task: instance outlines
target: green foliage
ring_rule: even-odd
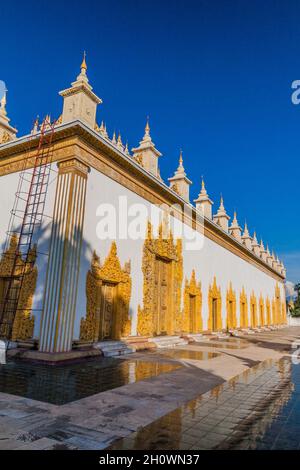
[[[294,288],[297,294],[297,297],[295,301],[292,306],[290,306],[291,315],[296,317],[300,317],[300,283],[297,283]]]

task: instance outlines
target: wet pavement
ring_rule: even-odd
[[[199,361],[212,359],[219,356],[220,354],[212,352],[204,351],[197,351],[190,349],[172,349],[170,350],[165,350],[157,352],[151,353],[154,356],[158,356],[167,357],[172,359],[183,360],[188,359],[195,360]]]
[[[180,365],[150,362],[123,360],[112,358],[104,358],[100,357],[75,364],[52,366],[30,363],[22,361],[10,361],[5,365],[0,365],[0,392],[16,395],[57,405],[61,405],[125,385],[175,370]]]
[[[132,449],[155,450],[194,449],[300,449],[300,366],[291,364],[290,357],[276,362],[268,361],[259,365],[224,384],[176,409],[130,436],[115,443],[110,449]]]
[[[0,392],[0,449],[91,449],[98,450],[111,448],[170,449],[299,449],[299,366],[292,365],[290,357],[294,341],[300,339],[300,328],[294,327],[265,333],[256,333],[249,338],[242,336],[240,342],[230,341],[225,343],[240,347],[231,350],[222,348],[224,341],[215,349],[197,344],[155,353],[135,353],[119,362],[125,365],[119,370],[126,371],[119,386],[58,405],[25,397]],[[88,390],[97,391],[94,382],[98,383],[86,361],[82,366],[87,369],[79,382],[84,394]],[[58,381],[58,390],[64,390],[64,382],[69,382],[71,393],[75,378],[70,373]],[[153,373],[158,366],[173,366],[173,370],[161,368],[160,373]],[[107,383],[117,385],[116,378],[112,381],[107,370]],[[199,359],[183,359],[184,351],[189,351],[188,356]],[[38,388],[39,374],[35,373],[34,385]],[[147,367],[137,367],[138,363],[148,363]],[[95,371],[96,377],[101,375],[104,371]],[[17,386],[21,389],[25,385],[19,381]],[[48,369],[59,371],[57,366]],[[212,358],[209,353],[219,353]],[[152,373],[144,375],[146,369]],[[41,381],[45,381],[45,377],[40,376]]]

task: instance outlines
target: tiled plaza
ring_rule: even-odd
[[[24,381],[26,373],[32,376],[32,365],[22,363],[20,372],[17,366],[14,381],[6,369],[6,393],[0,392],[0,449],[210,449],[298,449],[300,445],[300,367],[291,363],[292,344],[300,335],[300,328],[294,327],[248,335],[238,339],[214,341],[186,346],[176,350],[136,353],[103,368],[99,359],[69,367],[68,374],[56,371],[57,381],[56,388],[52,388],[51,400],[34,394],[30,388],[34,382]],[[47,375],[35,374],[35,390],[40,379],[40,395],[45,380],[51,381]],[[83,390],[85,381],[89,396],[79,399],[80,395],[74,385]],[[54,400],[58,393],[68,393],[67,399],[59,402]],[[20,380],[19,396],[13,393],[16,379]],[[99,385],[99,368],[106,386]]]

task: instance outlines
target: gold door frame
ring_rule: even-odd
[[[152,336],[155,332],[153,327],[154,323],[154,300],[158,295],[155,283],[155,264],[158,258],[162,258],[170,263],[168,284],[169,288],[169,296],[168,317],[166,321],[168,335],[174,334],[181,326],[182,320],[182,316],[180,312],[181,292],[182,279],[183,275],[182,246],[182,240],[178,239],[174,241],[172,233],[168,228],[161,223],[159,226],[158,238],[153,238],[152,224],[148,221],[146,238],[144,243],[143,252],[142,269],[144,281],[143,282],[143,307],[138,306],[138,315],[137,330],[139,335],[144,336]]]
[[[112,242],[110,251],[103,265],[101,267],[100,259],[94,250],[91,262],[91,267],[87,274],[86,285],[87,309],[86,317],[81,319],[80,332],[80,339],[84,341],[91,341],[95,342],[99,341],[100,331],[102,284],[106,282],[116,285],[115,304],[115,310],[113,314],[112,339],[118,339],[129,336],[131,331],[131,320],[129,314],[129,307],[131,295],[131,287],[130,262],[125,263],[124,269],[122,268],[117,254],[117,247],[115,242]]]
[[[212,331],[213,325],[213,301],[215,300],[217,304],[216,310],[216,330],[221,330],[222,328],[222,318],[221,314],[222,308],[222,303],[221,290],[219,286],[218,288],[216,281],[216,277],[214,277],[213,284],[209,286],[208,301],[209,312],[208,323],[208,328],[211,332]]]
[[[269,297],[267,297],[266,300],[265,304],[266,308],[266,319],[267,325],[271,325],[272,324],[271,311],[271,306]]]
[[[230,282],[229,287],[227,291],[226,301],[227,313],[227,328],[229,329],[236,328],[237,324],[236,311],[236,294],[232,287],[232,282]],[[230,311],[231,309],[232,307],[232,312]]]
[[[243,328],[247,328],[249,323],[248,320],[248,301],[247,296],[244,287],[244,285],[240,294],[240,327]]]
[[[263,295],[260,295],[259,302],[259,318],[260,326],[264,326],[266,324],[265,307],[264,300],[262,296]]]
[[[202,299],[201,282],[196,282],[195,270],[192,270],[191,278],[189,282],[188,279],[185,279],[184,298],[184,305],[183,318],[182,331],[186,333],[199,333],[203,330],[202,311]],[[191,330],[190,307],[190,303],[191,297],[195,297],[195,318],[192,322],[192,328]]]
[[[250,297],[250,323],[252,328],[253,328],[257,327],[257,300],[253,290],[252,293]]]
[[[25,267],[24,276],[19,297],[17,310],[13,324],[11,338],[13,341],[20,340],[27,340],[33,338],[34,328],[34,323],[35,319],[32,313],[32,304],[37,282],[38,271],[35,265],[36,259],[36,245],[32,248],[25,266],[25,261],[18,254],[17,265],[18,269],[13,273],[13,269],[14,259],[18,244],[18,237],[15,233],[11,237],[8,249],[3,253],[0,262],[0,281],[4,282],[14,274],[16,281]],[[6,336],[5,328],[2,325],[2,330],[0,330],[0,335]],[[1,303],[4,299],[0,299]]]
[[[275,305],[275,324],[280,324],[282,323],[281,314],[281,298],[280,289],[278,283],[276,283],[275,290],[275,295],[274,299]]]

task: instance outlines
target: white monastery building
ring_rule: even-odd
[[[189,190],[192,183],[186,174],[181,151],[178,168],[168,182],[162,180],[159,170],[160,153],[152,140],[148,120],[143,138],[131,152],[115,134],[110,139],[104,123],[99,126],[96,119],[97,107],[103,102],[93,91],[88,79],[85,57],[79,75],[70,87],[59,93],[63,100],[62,115],[52,124],[48,116],[40,125],[37,121],[30,135],[18,137],[7,116],[5,95],[0,106],[0,150],[1,202],[0,239],[2,246],[0,262],[0,336],[29,349],[36,349],[40,357],[65,355],[73,350],[100,348],[104,340],[119,341],[138,347],[146,347],[168,337],[169,341],[191,338],[201,334],[224,334],[241,329],[251,331],[286,323],[285,283],[285,268],[275,255],[245,227],[241,229],[235,212],[233,219],[227,214],[222,197],[217,211],[213,211],[213,205],[203,181],[197,200],[190,201]]]

